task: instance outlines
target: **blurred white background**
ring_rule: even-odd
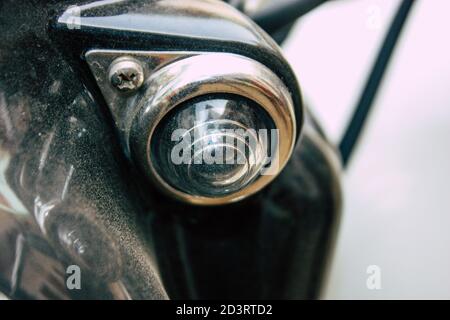
[[[450,0],[419,0],[415,6],[406,26],[376,101],[368,124],[348,168],[343,177],[345,202],[342,222],[330,275],[323,298],[328,299],[444,299],[450,299],[450,143],[450,56]],[[339,141],[371,67],[387,28],[399,4],[400,0],[338,0],[321,7],[299,22],[284,47],[288,59],[297,73],[307,102],[319,119],[332,141]],[[366,270],[372,264],[381,268],[381,290],[369,290],[365,284],[368,277]]]

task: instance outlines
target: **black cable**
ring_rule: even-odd
[[[347,129],[340,143],[339,147],[342,157],[344,168],[348,163],[350,158],[360,136],[372,107],[375,98],[395,47],[408,16],[415,1],[416,0],[403,0],[390,27],[367,82]]]
[[[330,0],[277,0],[267,7],[251,16],[252,19],[263,29],[268,33],[271,34],[292,23],[305,14],[316,8],[318,6]]]

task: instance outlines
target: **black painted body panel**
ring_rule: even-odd
[[[0,223],[0,291],[12,298],[44,299],[49,298],[161,299],[170,298],[315,298],[318,294],[325,267],[329,259],[340,210],[340,195],[338,173],[334,152],[310,117],[306,116],[304,129],[289,164],[275,181],[256,195],[236,204],[219,207],[196,207],[180,203],[165,196],[146,182],[124,156],[114,130],[113,122],[83,60],[85,50],[93,48],[114,48],[142,50],[184,50],[233,52],[254,58],[277,72],[290,88],[297,106],[301,107],[301,98],[295,76],[270,38],[233,10],[204,17],[204,12],[192,12],[192,7],[172,8],[174,1],[128,1],[119,4],[83,11],[82,23],[89,22],[89,27],[72,31],[57,21],[68,5],[81,3],[74,1],[7,1],[0,2]],[[66,267],[75,263],[82,268],[83,286],[81,291],[70,291],[65,287]],[[111,28],[117,25],[126,27],[130,13],[150,15],[152,19],[136,19],[135,29],[125,32]]]

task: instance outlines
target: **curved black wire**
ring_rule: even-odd
[[[367,82],[359,101],[356,107],[350,122],[340,143],[339,148],[341,154],[344,167],[347,166],[366,122],[375,98],[395,47],[408,16],[415,1],[416,0],[403,0],[390,27]]]

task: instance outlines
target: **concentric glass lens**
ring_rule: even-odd
[[[174,188],[191,195],[211,197],[221,197],[237,192],[255,180],[260,174],[262,169],[268,165],[276,150],[276,140],[273,135],[274,124],[264,109],[249,99],[234,95],[211,95],[197,98],[189,101],[177,107],[169,113],[165,117],[158,125],[152,138],[150,158],[154,167],[163,180]]]

